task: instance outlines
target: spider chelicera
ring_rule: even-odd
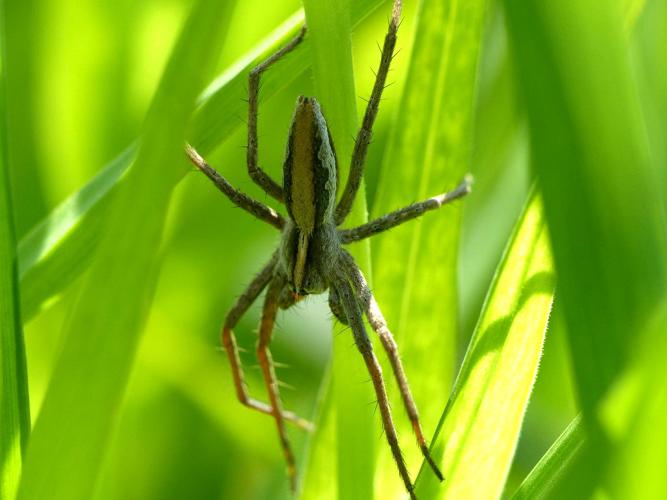
[[[394,0],[389,28],[384,43],[376,79],[354,147],[347,184],[337,204],[338,165],[333,142],[322,110],[316,99],[302,96],[298,98],[289,133],[281,187],[257,165],[257,126],[259,81],[262,73],[300,43],[306,34],[305,25],[292,41],[253,69],[249,76],[249,97],[247,166],[250,177],[268,194],[286,206],[288,218],[237,190],[215,170],[190,146],[185,146],[188,157],[233,203],[281,231],[281,242],[278,249],[238,299],[227,315],[221,334],[222,343],[230,361],[237,397],[244,405],[274,417],[288,469],[292,490],[296,491],[296,469],[294,456],[285,429],[286,420],[306,430],[312,427],[310,423],[283,409],[269,346],[278,309],[288,309],[306,295],[329,291],[329,306],[340,323],[351,326],[355,343],[363,357],[373,383],[387,440],[407,491],[414,499],[413,485],[403,460],[380,367],[361,317],[365,314],[372,328],[376,332],[387,355],[420,448],[426,460],[439,479],[443,478],[429,451],[394,339],[360,269],[343,245],[361,240],[391,228],[466,195],[470,190],[470,179],[466,178],[454,190],[402,208],[360,226],[348,229],[338,229],[350,211],[362,178],[365,159],[395,45],[401,10],[401,0]],[[266,287],[266,291],[256,351],[269,397],[268,404],[249,397],[233,330],[241,317]]]

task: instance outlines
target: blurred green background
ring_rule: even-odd
[[[95,499],[266,499],[289,498],[281,455],[272,421],[237,404],[226,359],[218,346],[218,331],[226,311],[277,245],[276,232],[234,207],[200,175],[191,172],[178,186],[168,214],[163,264],[152,308]],[[174,43],[192,3],[186,0],[103,1],[27,0],[9,3],[5,23],[8,57],[21,58],[20,73],[7,87],[7,131],[11,146],[10,168],[17,238],[21,238],[59,203],[79,188],[140,135],[144,117]],[[460,298],[459,359],[463,357],[495,269],[532,183],[526,105],[516,83],[502,2],[489,1],[487,9],[477,87],[470,170],[475,176],[475,191],[463,204],[463,227],[459,268]],[[561,302],[555,301],[539,370],[505,491],[511,494],[579,410]],[[332,348],[331,316],[324,297],[313,297],[280,316],[273,344],[274,359],[287,366],[278,369],[285,406],[305,416],[313,415],[317,393]],[[656,0],[638,8],[637,22],[628,35],[627,46],[638,81],[642,110],[663,195],[667,192],[665,134],[665,6]],[[61,334],[81,284],[79,279],[25,325],[25,333],[32,419],[37,417],[61,344]],[[233,64],[299,8],[300,2],[247,0],[236,4],[216,74]],[[384,146],[398,105],[410,54],[417,2],[407,1],[398,44],[400,49],[380,111],[366,168],[367,206],[373,207]],[[296,96],[313,94],[313,77],[309,70],[273,97],[260,102],[260,163],[276,178],[280,173],[288,127]],[[360,111],[370,90],[389,11],[389,3],[365,20],[352,35],[355,76]],[[237,187],[270,204],[245,173],[245,116],[239,115],[234,134],[206,158]],[[259,310],[257,303],[236,329],[251,394],[265,394],[253,354]],[[305,435],[291,430],[299,458],[304,456]],[[385,446],[378,419],[377,446]],[[627,203],[641,203],[641,199],[629,197]],[[445,209],[435,217],[448,217]]]

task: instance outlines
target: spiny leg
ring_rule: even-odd
[[[276,422],[281,443],[288,469],[292,491],[296,493],[296,462],[289,441],[285,427],[281,401],[271,353],[268,347],[271,340],[281,293],[285,285],[285,280],[275,276],[269,286],[265,298],[257,347],[257,354],[263,374],[271,405],[271,410]]]
[[[382,375],[382,371],[378,361],[373,351],[372,345],[367,335],[363,322],[358,302],[353,289],[347,279],[341,277],[332,283],[353,333],[355,342],[363,357],[373,383],[387,440],[398,468],[401,478],[412,499],[416,499],[412,482],[402,456],[395,427],[392,419],[391,410]]]
[[[343,251],[342,258],[342,267],[356,290],[357,295],[362,298],[362,304],[371,327],[378,335],[390,361],[401,395],[407,413],[410,420],[421,451],[425,459],[439,480],[443,481],[443,476],[431,455],[423,433],[416,404],[412,396],[404,369],[401,362],[397,344],[390,331],[379,307],[367,284],[365,278],[349,253]]]
[[[277,260],[277,253],[270,260],[241,295],[227,315],[221,334],[221,342],[227,354],[231,366],[237,397],[241,403],[248,407],[272,416],[273,411],[271,406],[250,397],[247,390],[237,344],[233,330],[242,316],[256,299],[272,278]],[[312,430],[312,424],[291,412],[284,411],[281,417],[308,431]]]
[[[444,205],[463,197],[471,192],[472,176],[466,176],[462,182],[452,191],[438,195],[423,201],[412,204],[356,227],[348,229],[339,230],[342,244],[349,243],[361,240],[392,228],[403,223],[418,217],[429,211],[437,209]]]
[[[229,182],[207,163],[191,145],[186,144],[185,150],[188,157],[194,165],[212,181],[233,203],[247,211],[259,219],[264,221],[281,230],[285,225],[285,221],[283,217],[271,208],[239,191],[232,186]]]
[[[249,97],[247,155],[247,164],[248,172],[253,181],[257,184],[267,193],[279,201],[284,202],[284,195],[282,187],[276,182],[258,166],[258,141],[257,132],[258,110],[258,98],[260,78],[262,73],[281,58],[298,46],[305,35],[306,29],[305,25],[295,37],[286,45],[252,69],[249,75],[249,82],[248,87]]]
[[[385,85],[396,42],[402,7],[402,0],[394,0],[389,28],[384,41],[379,68],[376,75],[376,79],[366,109],[361,127],[358,131],[352,156],[349,176],[342,196],[336,208],[335,219],[336,225],[342,224],[351,209],[363,176],[364,165],[368,148],[372,135],[372,128],[378,112],[378,108]]]

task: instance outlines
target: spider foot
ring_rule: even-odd
[[[445,479],[442,473],[432,457],[428,448],[425,443],[420,445],[421,450],[423,455],[425,459],[436,476],[441,482]]]
[[[413,429],[416,436],[421,451],[425,459],[439,481],[443,481],[444,477],[432,456],[424,438],[419,422],[416,419],[413,423]]]
[[[298,427],[310,433],[314,431],[315,427],[313,423],[299,416],[292,412],[288,411],[283,411],[282,415],[285,420],[289,421]]]
[[[291,464],[289,464],[287,470],[288,475],[290,483],[290,489],[292,494],[295,495],[297,494],[298,485],[297,478],[297,471],[295,466]]]
[[[284,410],[281,414],[283,419],[308,432],[313,432],[315,427],[313,423],[297,415],[293,412]],[[250,399],[246,400],[242,400],[243,405],[269,415],[273,414],[272,408],[265,403],[254,399]]]

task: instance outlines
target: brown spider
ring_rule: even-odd
[[[378,335],[387,354],[422,453],[437,477],[444,478],[431,456],[419,420],[417,409],[411,394],[394,339],[360,269],[342,245],[358,241],[391,228],[466,195],[470,190],[470,178],[464,179],[455,190],[418,202],[357,227],[349,229],[338,229],[350,211],[362,178],[365,158],[395,45],[401,10],[401,0],[394,0],[390,25],[383,46],[379,70],[354,147],[348,180],[340,200],[336,205],[338,168],[333,142],[320,106],[315,98],[298,97],[290,129],[283,169],[283,187],[276,183],[257,164],[257,117],[259,81],[262,73],[301,42],[306,32],[305,25],[293,40],[250,72],[247,165],[249,175],[261,188],[278,201],[285,203],[289,217],[285,219],[274,210],[237,190],[187,144],[186,151],[190,159],[233,203],[280,230],[282,234],[281,244],[269,261],[238,299],[227,315],[221,334],[222,343],[230,360],[237,396],[244,405],[274,417],[287,464],[292,490],[296,492],[296,473],[295,460],[285,429],[285,420],[305,429],[311,429],[311,424],[291,412],[283,410],[269,346],[278,308],[287,309],[307,294],[319,294],[329,290],[329,305],[336,318],[342,323],[351,327],[356,345],[363,356],[374,386],[386,436],[401,477],[410,496],[414,499],[413,485],[403,460],[380,367],[365,329],[361,314],[366,315],[371,326]],[[232,330],[261,292],[267,287],[259,333],[257,352],[269,398],[269,405],[251,398],[247,392],[235,337]]]

